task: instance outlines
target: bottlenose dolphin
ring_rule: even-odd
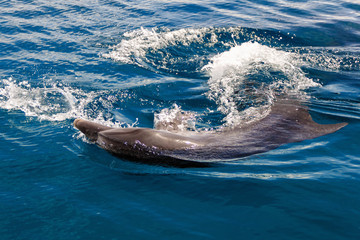
[[[113,128],[96,123],[81,119],[74,120],[74,126],[86,135],[89,140],[93,141],[102,148],[122,158],[154,164],[163,164],[176,166],[180,167],[209,165],[209,163],[223,161],[265,152],[276,148],[283,144],[302,141],[307,139],[311,139],[332,133],[347,125],[347,123],[327,124],[319,124],[313,121],[306,107],[302,105],[297,101],[282,99],[276,101],[272,106],[269,114],[262,119],[241,126],[229,127],[218,131],[198,132],[191,131],[179,132],[172,132],[163,130],[146,128]]]

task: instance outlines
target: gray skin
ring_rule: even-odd
[[[287,143],[297,142],[322,136],[336,131],[347,125],[347,123],[327,124],[319,124],[313,121],[306,108],[293,100],[278,100],[273,105],[270,112],[265,118],[245,125],[229,128],[225,128],[220,131],[206,132],[194,132],[190,131],[182,132],[172,132],[158,129],[140,128],[112,128],[96,123],[81,119],[74,120],[74,126],[86,135],[89,140],[94,141],[97,145],[113,154],[122,158],[153,164],[168,165],[180,167],[196,167],[207,166],[211,163],[229,160],[243,157],[268,151]]]

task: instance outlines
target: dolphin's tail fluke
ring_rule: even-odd
[[[85,134],[88,139],[92,141],[96,141],[98,137],[98,133],[101,131],[112,129],[113,128],[109,127],[96,123],[81,119],[76,119],[74,122],[74,126],[78,129],[83,133]]]

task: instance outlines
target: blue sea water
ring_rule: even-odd
[[[0,239],[313,239],[360,239],[360,3],[356,0],[319,0],[199,1],[35,0],[0,0]],[[234,125],[264,117],[276,94],[293,94],[306,102],[314,119],[321,123],[349,122],[348,126],[335,133],[314,139],[285,145],[266,153],[214,164],[206,168],[180,168],[138,163],[116,158],[85,139],[71,124],[75,118],[82,118],[117,127],[153,127],[154,122],[169,121],[179,112],[187,113],[182,125],[185,131],[202,131],[223,126]]]

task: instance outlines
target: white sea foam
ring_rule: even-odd
[[[91,120],[111,126],[121,127],[125,123],[118,121],[111,121],[111,119],[105,117],[104,111],[99,111],[94,114],[90,112],[88,105],[94,102],[96,98],[100,98],[96,101],[101,101],[111,109],[111,105],[113,101],[114,96],[101,92],[103,91],[96,92],[92,91],[86,92],[85,91],[60,84],[55,84],[38,87],[32,87],[27,81],[18,82],[11,78],[1,80],[0,95],[0,108],[10,110],[21,110],[26,116],[35,117],[41,120],[54,121],[63,121],[68,119],[81,118]],[[105,95],[107,99],[101,99],[100,95]]]
[[[207,58],[209,54],[213,54],[223,50],[234,46],[238,43],[249,41],[251,40],[270,45],[278,45],[287,44],[285,40],[292,37],[283,35],[278,32],[265,31],[256,29],[237,27],[221,27],[215,28],[204,27],[202,28],[189,28],[174,30],[166,28],[142,28],[124,33],[120,42],[116,45],[110,47],[110,52],[102,55],[103,57],[110,58],[114,60],[129,64],[135,64],[146,68],[150,67],[166,69],[166,65],[174,66],[174,63],[179,65],[198,60],[204,60],[203,57]]]
[[[154,118],[154,127],[157,129],[165,130],[170,131],[177,131],[196,130],[195,126],[196,120],[196,113],[189,111],[184,111],[176,104],[175,104],[170,108],[166,108],[162,110],[158,113],[155,113]]]
[[[204,38],[205,34],[211,34],[210,41],[213,44],[217,42],[217,35],[213,32],[209,32],[209,28],[190,29],[183,29],[171,31],[167,29],[163,29],[161,30],[156,28],[150,29],[141,28],[141,29],[125,33],[124,38],[118,45],[111,47],[112,51],[107,54],[103,54],[103,57],[110,58],[117,61],[132,64],[136,64],[143,66],[146,54],[152,51],[157,51],[165,48],[169,46],[175,46],[180,44],[184,46],[187,46],[194,43],[204,44]]]
[[[302,90],[312,87],[319,86],[319,84],[308,78],[301,68],[302,63],[295,53],[291,53],[265,46],[255,42],[246,42],[214,57],[210,63],[203,68],[210,73],[208,97],[218,103],[218,110],[227,115],[224,120],[226,125],[231,126],[237,125],[244,121],[249,121],[264,117],[268,112],[271,104],[276,94],[281,94],[285,93],[290,94],[303,95]]]
[[[81,113],[77,111],[82,105],[86,104],[86,99],[79,100],[75,97],[78,95],[85,95],[81,90],[76,90],[59,85],[54,85],[50,87],[31,87],[29,83],[25,81],[19,83],[11,78],[7,80],[2,80],[3,87],[0,90],[0,107],[4,109],[13,110],[20,110],[24,112],[26,116],[35,116],[42,120],[61,121],[69,118],[70,117],[81,117]]]

